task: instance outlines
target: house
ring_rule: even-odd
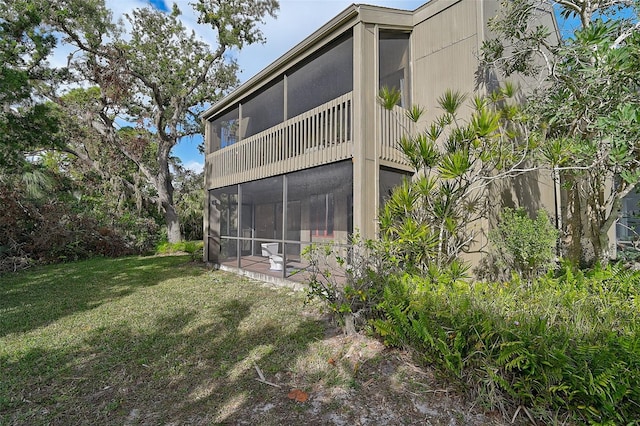
[[[308,244],[332,241],[341,244],[356,230],[364,239],[376,237],[376,215],[389,191],[413,171],[395,143],[410,125],[402,110],[413,103],[425,106],[435,116],[435,100],[448,88],[469,92],[487,90],[487,79],[478,74],[478,54],[483,41],[489,37],[487,21],[499,8],[499,0],[432,0],[412,12],[367,5],[352,5],[204,113],[206,154],[205,175],[207,198],[205,217],[205,261],[245,271],[253,269],[287,279],[303,263],[300,253]],[[538,202],[553,210],[555,186],[550,178],[533,182]],[[378,91],[384,86],[396,88],[403,94],[394,112],[385,110],[377,102]]]

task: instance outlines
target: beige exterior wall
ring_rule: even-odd
[[[436,0],[431,7],[426,7],[417,13],[415,27],[412,37],[414,102],[427,108],[425,119],[429,120],[439,115],[436,101],[448,88],[470,93],[477,89],[476,75],[478,68],[477,55],[484,36],[484,21],[483,7],[496,1]]]

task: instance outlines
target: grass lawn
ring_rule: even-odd
[[[36,268],[20,273],[0,276],[0,425],[99,424],[103,425],[166,424],[423,424],[427,418],[431,424],[487,424],[491,422],[465,407],[447,403],[448,390],[430,384],[428,374],[405,361],[397,351],[385,350],[379,342],[362,336],[351,338],[332,333],[328,323],[314,307],[304,306],[305,294],[270,286],[220,271],[210,271],[190,262],[188,256],[100,259]],[[294,401],[291,396],[292,389],[301,389],[309,401]],[[258,381],[257,365],[267,381],[280,387]]]
[[[268,386],[255,381],[257,364],[268,379],[273,373],[286,370],[309,345],[323,336],[325,326],[319,319],[300,315],[305,295],[282,289],[277,290],[221,272],[210,272],[189,263],[186,255],[142,258],[100,259],[35,269],[24,273],[0,276],[0,424],[52,424],[103,423],[122,424],[145,412],[145,422],[187,422],[191,416],[201,417],[204,412],[212,422],[224,420],[227,411],[237,409],[251,394]]]

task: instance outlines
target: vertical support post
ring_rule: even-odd
[[[255,245],[255,233],[256,223],[255,219],[256,214],[255,213],[255,205],[252,205],[251,230],[251,254],[253,257],[257,253]]]
[[[283,114],[283,121],[286,121],[288,118],[288,76],[285,74],[283,78],[283,85],[284,97],[283,95],[284,102],[283,109],[284,107]]]
[[[376,152],[376,133],[375,126],[376,120],[371,120],[375,115],[377,89],[378,83],[377,79],[376,26],[359,22],[354,28],[353,122],[354,147],[353,160],[353,221],[354,229],[365,239],[375,238],[376,230],[375,215],[378,197],[376,190],[378,176]]]
[[[242,185],[238,183],[238,190],[237,188],[238,198],[238,205],[237,209],[238,209],[237,219],[236,242],[236,246],[237,266],[239,270],[241,267],[241,242],[242,214],[243,206]]]
[[[288,175],[284,173],[283,177],[282,200],[283,204],[282,225],[282,247],[283,267],[282,278],[287,278],[287,267],[286,269],[287,261],[286,246],[287,234],[288,214],[287,216],[288,204]]]
[[[219,210],[220,201],[212,195],[211,191],[207,191],[207,201],[205,211],[204,240],[204,262],[219,265],[220,261],[219,257],[221,244],[220,219],[220,208]]]
[[[246,132],[245,126],[243,123],[243,107],[242,103],[238,103],[238,127],[237,142],[241,142],[244,138],[245,130]]]

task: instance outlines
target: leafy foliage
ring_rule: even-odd
[[[181,225],[182,235],[188,240],[203,240],[203,230],[204,192],[204,172],[196,173],[179,165],[174,168],[175,184],[176,189],[175,196],[176,209],[181,220]]]
[[[408,270],[424,270],[432,263],[441,266],[457,263],[461,254],[470,250],[476,235],[475,223],[487,214],[486,188],[493,180],[513,176],[525,171],[521,167],[535,146],[521,125],[522,116],[512,98],[516,91],[512,85],[506,84],[502,89],[486,97],[474,97],[470,103],[472,109],[469,119],[462,119],[461,108],[467,103],[467,95],[453,91],[447,91],[437,100],[443,113],[426,126],[424,131],[406,135],[397,144],[415,170],[415,178],[396,188],[379,215],[381,237],[392,243],[388,246]],[[395,105],[393,91],[385,90],[380,93],[381,103],[386,107]],[[407,115],[417,124],[423,109],[414,107]]]
[[[0,14],[3,18],[0,22],[0,86],[0,174],[18,173],[27,166],[25,155],[30,154],[39,149],[60,146],[61,141],[49,136],[56,133],[59,124],[49,105],[34,103],[32,97],[41,81],[48,78],[55,78],[46,69],[46,59],[56,44],[53,35],[37,31],[37,27],[43,22],[43,10],[33,7],[23,0],[16,0],[11,8],[5,1],[0,6]]]
[[[345,329],[347,333],[352,334],[362,329],[370,319],[376,316],[376,308],[381,299],[386,277],[397,271],[398,264],[395,258],[388,253],[388,247],[384,242],[369,240],[361,241],[358,236],[354,236],[349,247],[341,247],[334,244],[313,244],[306,247],[303,252],[303,256],[309,263],[308,300],[317,299],[326,305],[331,313]]]
[[[515,210],[507,208],[503,212],[497,227],[489,232],[489,238],[495,249],[498,266],[504,266],[509,271],[515,271],[523,278],[529,281],[534,277],[549,271],[553,266],[556,244],[558,237],[558,232],[549,221],[545,210],[539,210],[535,219],[531,219],[523,208]]]
[[[425,361],[436,365],[463,386],[475,392],[485,407],[513,413],[519,407],[550,423],[558,413],[565,413],[578,422],[628,424],[640,417],[640,407],[636,404],[640,397],[640,319],[638,307],[640,288],[640,273],[625,271],[620,266],[610,266],[585,273],[574,273],[568,265],[559,277],[546,276],[533,281],[532,287],[520,285],[519,279],[504,283],[469,283],[454,279],[447,272],[423,277],[408,275],[390,277],[381,305],[384,318],[375,321],[375,327],[388,345],[412,347]]]
[[[200,240],[195,241],[183,241],[176,243],[171,243],[164,241],[157,245],[156,250],[156,254],[173,254],[183,252],[189,254],[191,261],[194,262],[202,260],[202,252],[204,243]]]
[[[606,262],[610,255],[609,231],[619,216],[623,199],[640,180],[640,148],[637,143],[639,110],[638,85],[640,78],[640,34],[638,20],[639,2],[619,0],[569,0],[558,2],[547,0],[502,1],[501,13],[492,20],[490,26],[497,36],[483,45],[483,58],[488,71],[508,76],[516,74],[534,77],[540,83],[527,100],[527,112],[532,118],[526,126],[541,136],[543,161],[555,170],[566,194],[563,236],[566,257],[576,264],[592,265],[596,262]],[[554,28],[547,28],[539,18],[556,9],[564,19],[571,19],[576,29],[558,39]]]
[[[0,111],[0,149],[4,163],[24,162],[25,155],[37,150],[55,148],[76,159],[64,158],[65,165],[79,174],[95,173],[137,198],[137,204],[155,204],[164,217],[170,241],[180,241],[182,229],[174,198],[172,150],[182,138],[202,132],[197,114],[237,84],[237,66],[228,54],[229,50],[265,40],[258,25],[267,14],[273,16],[279,7],[276,0],[238,0],[221,4],[210,0],[201,0],[191,5],[199,15],[199,20],[217,41],[212,47],[182,23],[180,10],[175,5],[169,14],[149,6],[133,10],[126,18],[128,26],[114,20],[103,0],[18,0],[0,4],[3,19],[0,25],[0,54],[8,66],[2,68],[0,98],[3,107]],[[66,67],[55,69],[48,66],[46,61],[57,41],[71,50]],[[123,121],[135,125],[135,130],[124,131],[120,128]],[[119,195],[115,192],[108,195],[117,199]],[[42,98],[52,102],[42,104]]]

